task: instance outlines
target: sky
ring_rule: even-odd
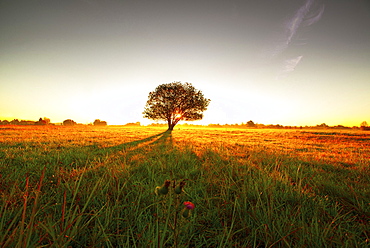
[[[189,82],[211,100],[203,119],[192,124],[227,123],[245,123],[250,120],[256,123],[305,126],[319,124],[357,126],[364,121],[370,122],[370,0],[261,0],[255,1],[233,0],[196,1],[158,0],[0,0],[0,120],[37,120],[41,117],[48,117],[54,124],[69,119],[86,124],[99,119],[114,125],[140,121],[143,125],[153,122],[143,118],[143,112],[149,93],[159,85],[176,81]]]

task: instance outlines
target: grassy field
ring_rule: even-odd
[[[0,126],[0,247],[370,247],[370,132],[347,130],[275,130],[188,128],[177,128],[171,133],[159,128],[150,127],[36,126]],[[169,180],[169,193],[155,195],[155,188],[164,184],[165,180]],[[180,182],[185,183],[183,191],[176,193],[173,186],[177,188]],[[192,202],[196,208],[189,210],[183,205],[187,201]]]

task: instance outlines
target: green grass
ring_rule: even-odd
[[[0,214],[0,247],[368,247],[370,243],[370,182],[368,153],[370,138],[368,134],[362,132],[339,135],[296,131],[264,131],[201,129],[176,130],[170,133],[157,128],[89,127],[12,127],[12,129],[1,129],[0,158],[0,191],[1,195]],[[184,192],[176,196],[171,190],[167,196],[157,196],[154,192],[156,187],[162,185],[165,180],[186,181]],[[184,200],[196,204],[189,219],[181,216]],[[318,143],[322,137],[333,138],[325,143]],[[317,150],[317,143],[323,150]]]

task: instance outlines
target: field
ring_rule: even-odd
[[[167,133],[165,129],[150,127],[38,126],[0,126],[0,247],[370,247],[370,133],[365,131],[345,130],[282,130],[182,128]],[[165,194],[155,193],[156,187],[164,184],[165,180],[169,180],[169,192]],[[188,209],[183,205],[188,200],[195,205],[195,209]],[[175,192],[180,182],[185,183],[182,191]]]

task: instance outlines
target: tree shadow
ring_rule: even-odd
[[[158,134],[139,140],[133,141],[120,144],[115,146],[104,148],[106,150],[113,152],[117,151],[134,147],[139,146],[145,144],[149,144],[154,142],[164,136],[166,132],[163,132]]]
[[[135,176],[136,180],[144,184],[150,185],[161,182],[166,179],[175,179],[197,180],[201,175],[199,169],[200,163],[200,159],[196,153],[181,143],[177,143],[170,130],[162,132],[142,139],[131,141],[116,145],[105,147],[98,147],[97,145],[87,146],[81,150],[72,152],[63,163],[65,165],[74,165],[73,169],[81,168],[81,172],[96,171],[93,173],[105,173],[106,169],[111,172],[116,176],[120,173],[128,173]],[[65,169],[69,167],[62,166]]]
[[[154,145],[159,145],[164,148],[167,147],[169,147],[173,145],[172,132],[171,130],[166,130],[168,131],[163,132],[159,138],[152,143]]]
[[[145,149],[149,147],[150,146],[158,146],[162,148],[172,146],[172,135],[170,130],[167,130],[167,131],[142,139],[124,143],[118,145],[107,147],[96,149],[96,146],[95,148],[92,152],[93,155],[98,156],[107,155],[118,152],[123,151],[132,152],[141,148]]]

